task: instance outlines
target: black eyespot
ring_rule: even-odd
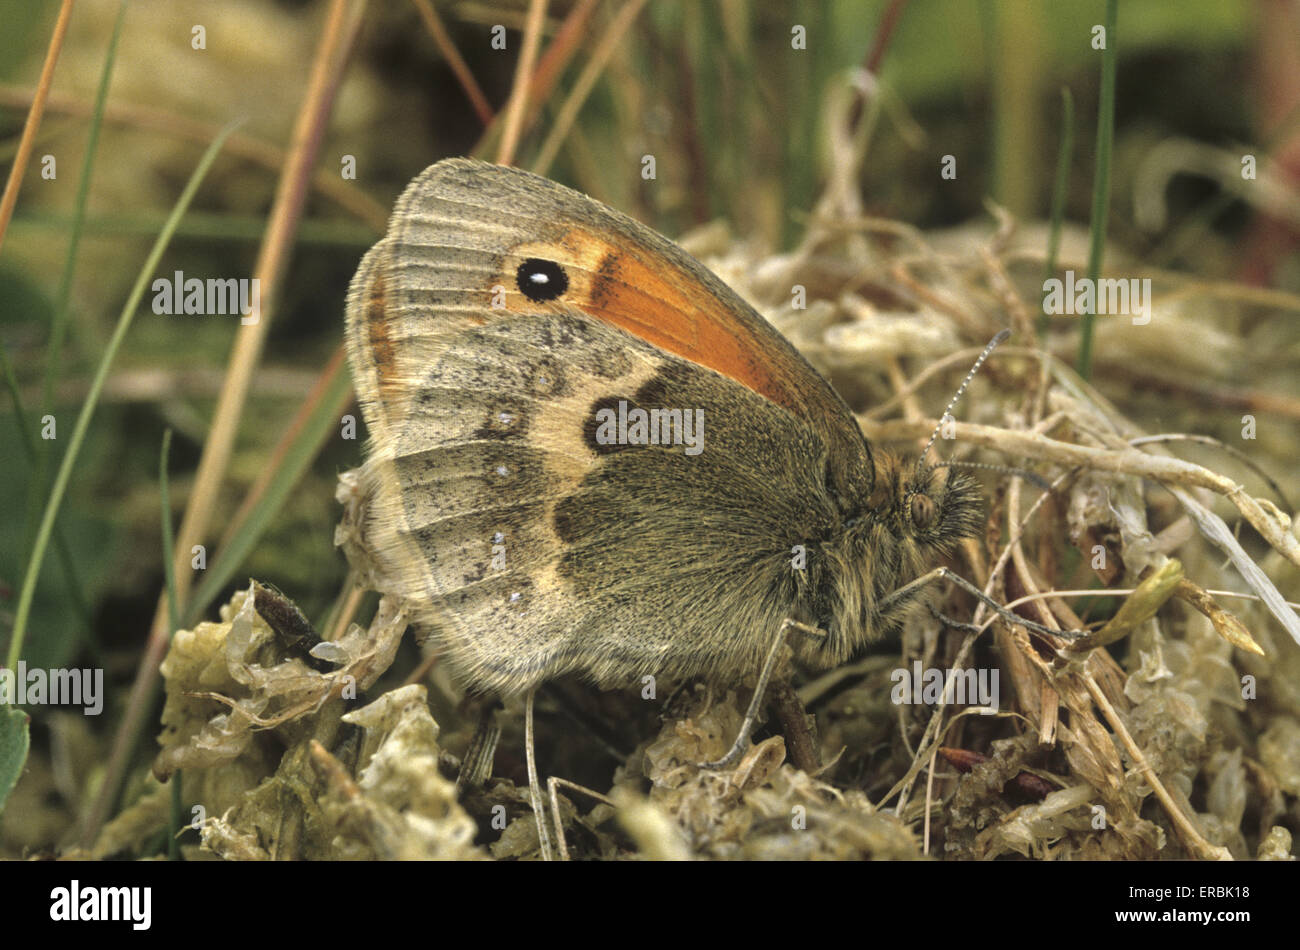
[[[914,524],[919,530],[924,530],[930,527],[936,515],[936,508],[934,503],[927,495],[917,494],[912,497],[910,504],[911,517]]]
[[[569,282],[563,268],[557,262],[535,258],[528,258],[521,263],[517,269],[516,278],[518,289],[529,299],[536,302],[544,302],[559,298],[568,288]]]

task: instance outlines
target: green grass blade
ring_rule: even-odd
[[[70,236],[54,310],[43,387],[42,405],[44,411],[51,411],[54,385],[59,373],[63,345],[66,335],[72,285],[85,218],[89,189],[94,167],[104,110],[127,4],[125,0],[121,0],[101,73],[88,131],[86,150],[78,182]]]
[[[1056,172],[1051,199],[1049,235],[1044,280],[1055,278],[1064,212],[1068,189],[1071,156],[1073,151],[1074,108],[1072,94],[1067,86],[1061,88],[1062,108],[1062,125]],[[1038,319],[1038,333],[1040,340],[1046,340],[1050,321],[1040,301],[1040,309]]]
[[[95,655],[98,663],[102,666],[102,650],[94,633],[90,610],[86,601],[81,581],[61,526],[56,524],[54,531],[55,552],[65,577],[67,587],[74,609],[83,622],[87,633],[87,644]],[[0,343],[0,372],[12,401],[21,444],[28,462],[34,469],[37,463],[39,452],[34,435],[28,425],[25,408],[7,350]]]
[[[174,538],[168,477],[168,462],[172,437],[172,428],[165,429],[160,452],[159,474],[161,517],[162,547],[170,631],[173,637],[178,626],[178,607],[174,566]],[[182,825],[181,772],[177,771],[170,777],[170,815],[168,843],[168,860],[179,860],[179,835]]]
[[[52,413],[54,386],[60,370],[63,345],[66,335],[71,293],[91,180],[106,101],[127,5],[126,0],[120,0],[119,7],[100,76],[93,110],[91,114],[85,154],[77,186],[71,232],[52,317],[41,400],[41,413]],[[28,529],[35,525],[40,503],[47,490],[49,467],[53,446],[49,441],[39,448],[28,491]]]
[[[174,536],[170,500],[168,474],[168,461],[172,436],[172,428],[165,429],[160,455],[159,483],[160,487],[162,546],[164,561],[164,569],[170,627],[173,636],[179,625],[179,609],[175,584],[174,555]]]
[[[21,653],[37,582],[56,518],[88,427],[97,405],[111,365],[124,339],[151,279],[169,243],[177,224],[183,216],[222,145],[242,119],[224,127],[201,158],[139,273],[100,362],[52,486],[28,563],[21,590],[6,665],[15,669]]]
[[[265,235],[268,219],[263,215],[195,212],[190,213],[176,231],[176,236],[207,242],[258,242]],[[346,248],[370,248],[380,235],[367,225],[341,221],[307,220],[300,223],[296,240],[299,245],[315,245]],[[113,215],[87,215],[82,227],[83,236],[113,236],[155,235],[166,218],[163,214],[123,213]],[[72,229],[73,217],[58,210],[42,210],[13,218],[11,228],[17,235]]]
[[[1117,18],[1118,0],[1107,0],[1105,28],[1106,45],[1102,55],[1102,79],[1098,115],[1097,145],[1092,208],[1088,276],[1094,288],[1100,276],[1105,246],[1109,205],[1111,164],[1114,126],[1115,92],[1117,65]],[[1080,347],[1078,357],[1078,373],[1086,380],[1090,378],[1095,317],[1093,312],[1082,316]]]
[[[29,718],[23,711],[6,705],[0,705],[0,814],[2,814],[9,795],[20,777],[25,764],[30,743]]]

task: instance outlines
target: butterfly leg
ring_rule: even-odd
[[[914,597],[918,589],[936,580],[946,579],[978,599],[1004,619],[1039,634],[1070,639],[1083,635],[1083,631],[1053,630],[1043,625],[1019,616],[998,603],[969,581],[945,567],[938,567],[899,588],[876,604],[876,614],[883,615]]]
[[[711,762],[699,763],[700,768],[719,770],[732,767],[745,752],[762,707],[765,692],[788,632],[793,629],[806,634],[825,637],[825,632],[787,617],[779,627],[766,657],[740,730],[730,750],[720,759]]]
[[[535,688],[526,693],[525,704],[525,744],[527,773],[529,782],[530,803],[534,813],[543,860],[548,861],[554,860],[549,834],[546,827],[545,812],[542,802],[541,791],[536,767],[534,749],[534,708]]]
[[[930,612],[940,623],[947,627],[966,633],[979,634],[981,631],[981,627],[975,624],[959,621],[944,614],[931,604],[926,604]]]

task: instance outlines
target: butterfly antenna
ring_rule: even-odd
[[[970,370],[947,405],[918,460],[916,472],[919,477],[929,451],[942,428],[945,419],[962,395],[982,365],[996,347],[1007,340],[1011,334],[1010,329],[1003,329],[989,342],[975,362]]]
[[[1052,486],[1048,481],[1037,473],[1024,469],[990,463],[960,460],[939,462],[929,467],[928,471],[932,471],[942,468],[960,468],[989,470],[1018,476],[1032,483],[1045,491],[1052,491]]]

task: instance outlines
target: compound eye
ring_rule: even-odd
[[[921,530],[927,529],[933,524],[936,514],[936,506],[929,496],[922,494],[917,494],[912,497],[910,504],[910,515],[915,527]]]

